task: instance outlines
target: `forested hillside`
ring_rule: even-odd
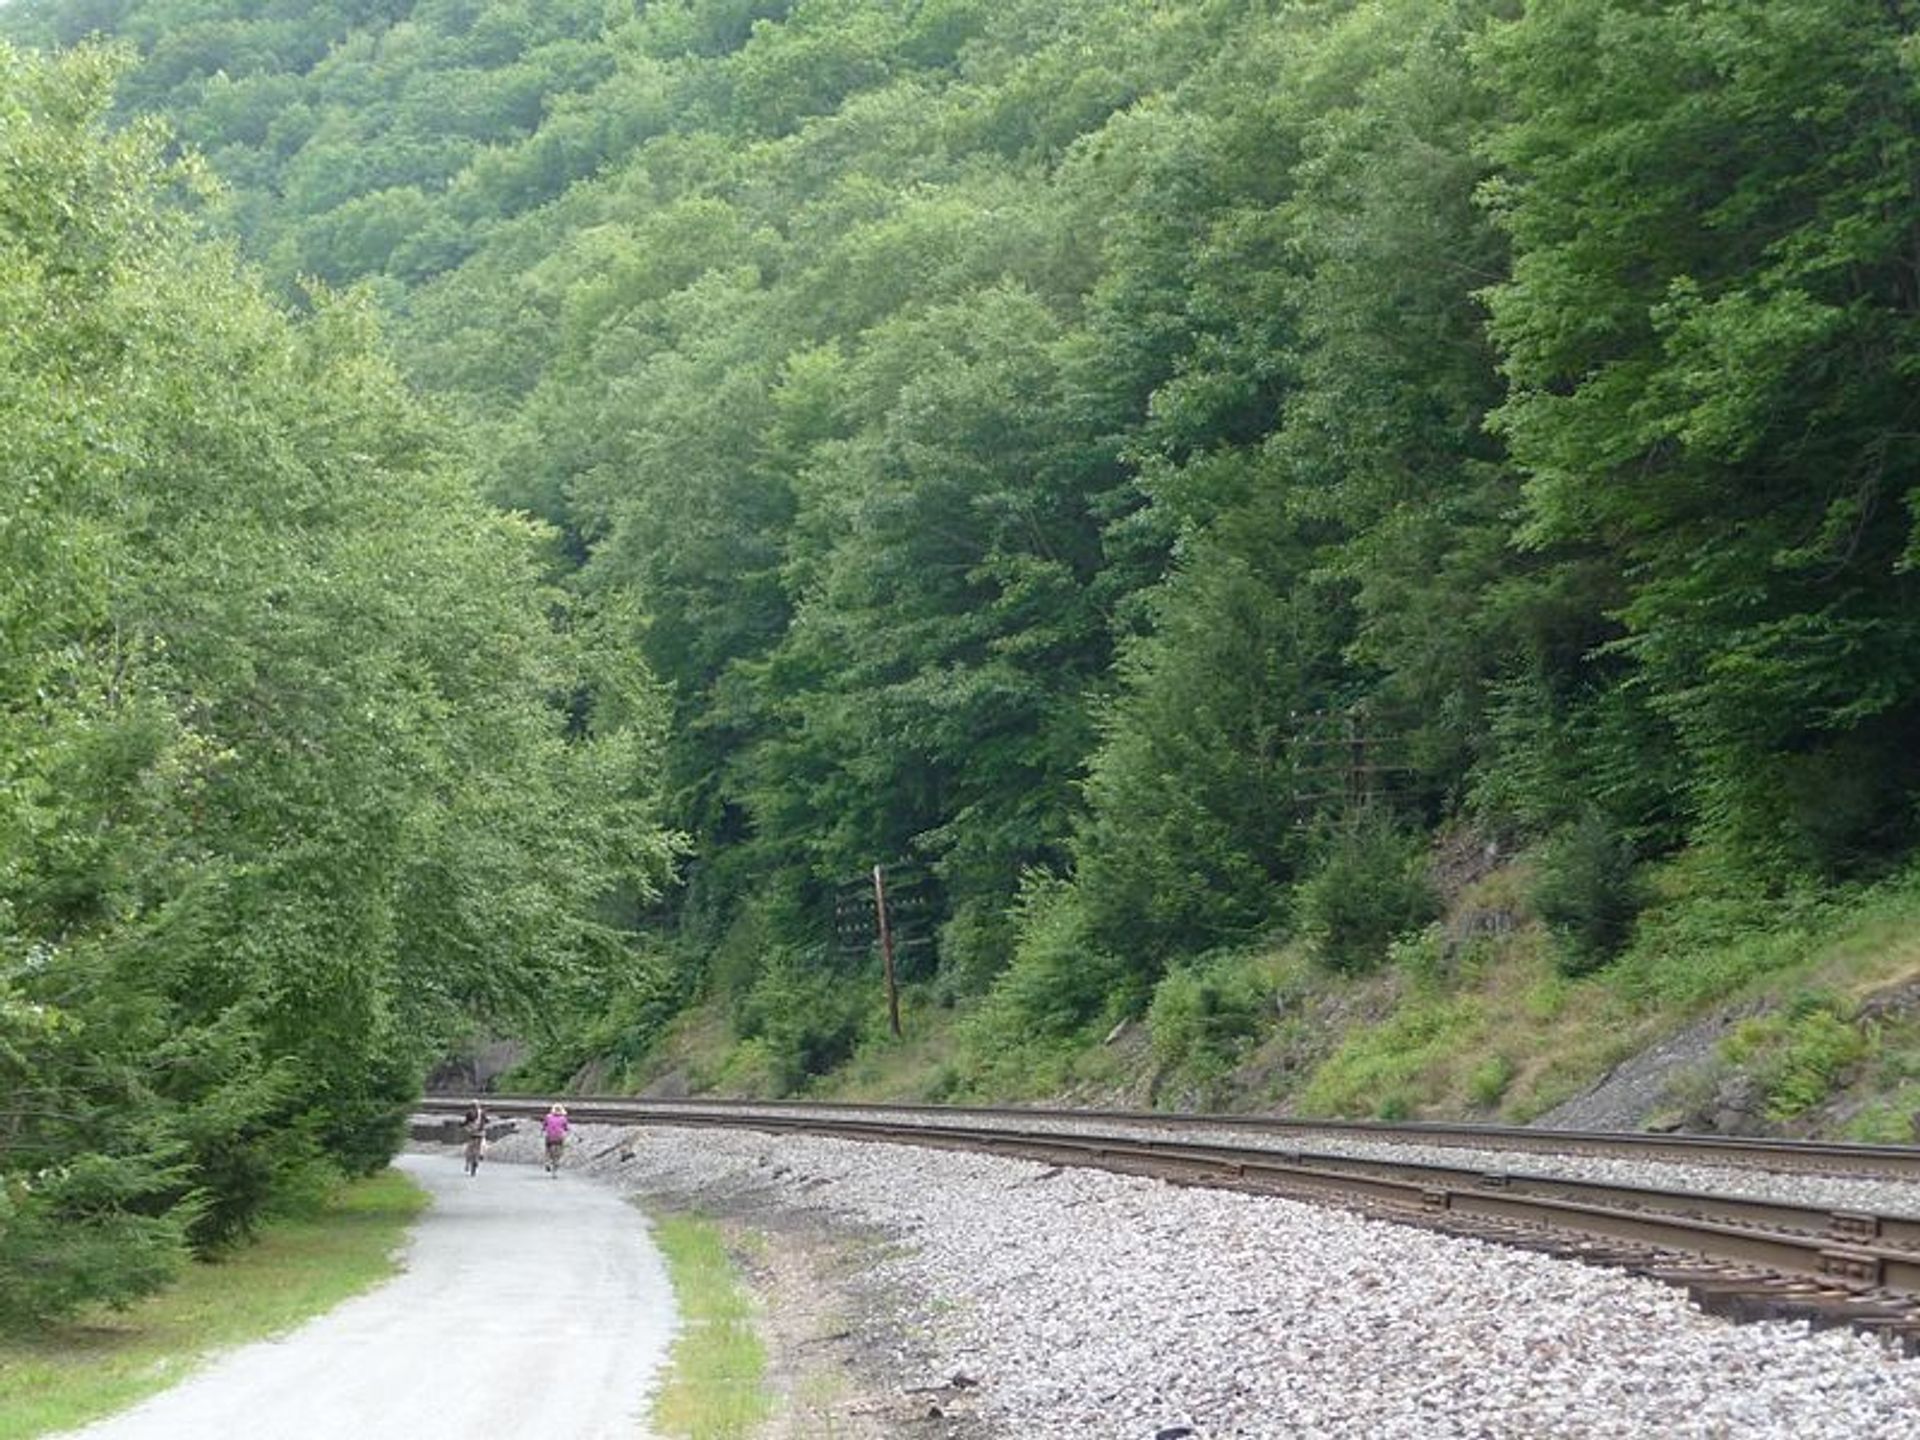
[[[871,950],[848,917],[876,863],[905,895],[902,967],[916,997],[972,1016],[956,1083],[990,1085],[1004,1055],[1146,1012],[1229,1039],[1254,1023],[1229,957],[1292,941],[1329,975],[1365,973],[1435,915],[1435,842],[1529,860],[1528,904],[1548,925],[1563,976],[1605,970],[1679,865],[1705,934],[1902,873],[1920,819],[1920,8],[1901,0],[479,0],[15,0],[0,21],[23,41],[61,45],[103,30],[140,56],[118,91],[124,116],[160,116],[225,184],[203,214],[294,305],[310,276],[385,312],[399,365],[457,432],[494,503],[557,529],[568,597],[632,643],[665,690],[665,823],[689,837],[676,883],[636,926],[645,961],[547,1044],[545,1075],[597,1057],[636,1062],[686,1005],[717,1002],[765,1089],[797,1087],[878,1033]],[[496,812],[574,813],[534,770],[490,798]],[[417,583],[481,604],[480,591],[423,559]]]

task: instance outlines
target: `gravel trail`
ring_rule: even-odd
[[[395,1163],[432,1192],[435,1202],[415,1228],[402,1275],[279,1338],[235,1350],[171,1391],[73,1435],[88,1440],[473,1440],[496,1435],[548,1440],[644,1440],[646,1402],[672,1333],[675,1315],[665,1271],[639,1214],[607,1189],[566,1176],[555,1182],[533,1167],[487,1164],[470,1180],[452,1157],[407,1155]]]

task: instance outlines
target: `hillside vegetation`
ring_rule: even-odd
[[[1920,792],[1920,10],[1902,0],[526,0],[16,0],[0,21],[21,42],[63,46],[99,31],[135,55],[118,89],[125,119],[156,117],[224,183],[199,213],[291,307],[334,313],[311,280],[382,312],[394,357],[498,508],[552,528],[557,582],[641,695],[661,691],[658,827],[681,836],[673,885],[602,887],[607,962],[541,1009],[524,1082],[680,1080],[773,1094],[824,1084],[960,1095],[1143,1084],[1162,1102],[1280,1103],[1372,1113],[1471,1108],[1538,1114],[1642,1040],[1723,1005],[1748,1016],[1727,1060],[1797,1098],[1746,1107],[1803,1117],[1848,1076],[1907,1083],[1898,1023],[1874,996],[1911,971]],[[585,803],[523,769],[445,834],[478,839]],[[876,864],[893,884],[910,1034],[887,1035],[867,898]],[[594,671],[551,689],[578,728],[616,682]],[[427,975],[466,952],[441,931],[397,926]],[[423,565],[427,618],[482,589]],[[547,877],[575,878],[570,852],[537,851]],[[506,868],[479,888],[517,898]]]

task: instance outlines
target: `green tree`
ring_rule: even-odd
[[[1495,335],[1513,388],[1497,420],[1526,476],[1524,540],[1595,548],[1618,575],[1619,652],[1686,754],[1688,805],[1707,832],[1733,837],[1765,857],[1830,869],[1910,840],[1920,721],[1920,593],[1912,566],[1920,443],[1911,420],[1920,313],[1912,263],[1920,222],[1914,13],[1905,5],[1774,0],[1764,4],[1538,4],[1489,35],[1482,68],[1512,109],[1489,150],[1501,171],[1488,190],[1514,248],[1513,279],[1491,291]]]
[[[109,134],[104,119],[119,58],[91,48],[48,62],[0,46],[0,459],[9,478],[0,602],[0,1068],[10,1082],[0,1150],[0,1284],[10,1320],[127,1298],[163,1278],[187,1240],[205,1250],[241,1236],[276,1199],[324,1172],[383,1164],[435,1044],[473,1014],[526,1017],[555,984],[626,963],[610,898],[650,894],[671,849],[653,814],[658,710],[630,649],[593,640],[604,622],[583,606],[562,629],[542,529],[487,510],[378,349],[366,305],[318,294],[308,323],[294,326],[169,199],[197,170],[165,160],[165,136],[147,125]],[[591,683],[591,704],[556,706]]]

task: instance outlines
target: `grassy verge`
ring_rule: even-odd
[[[395,1273],[394,1251],[427,1198],[410,1180],[392,1172],[344,1187],[313,1215],[269,1225],[259,1242],[218,1264],[194,1264],[178,1284],[120,1313],[104,1312],[32,1337],[0,1338],[0,1440],[18,1440],[72,1427],[127,1406],[184,1378],[212,1350],[276,1334]]]
[[[655,1238],[665,1256],[684,1325],[671,1353],[669,1374],[654,1404],[653,1424],[666,1433],[695,1440],[728,1440],[748,1436],[771,1411],[771,1400],[762,1382],[766,1354],[754,1328],[749,1299],[739,1285],[718,1226],[697,1217],[675,1215],[657,1223]]]

